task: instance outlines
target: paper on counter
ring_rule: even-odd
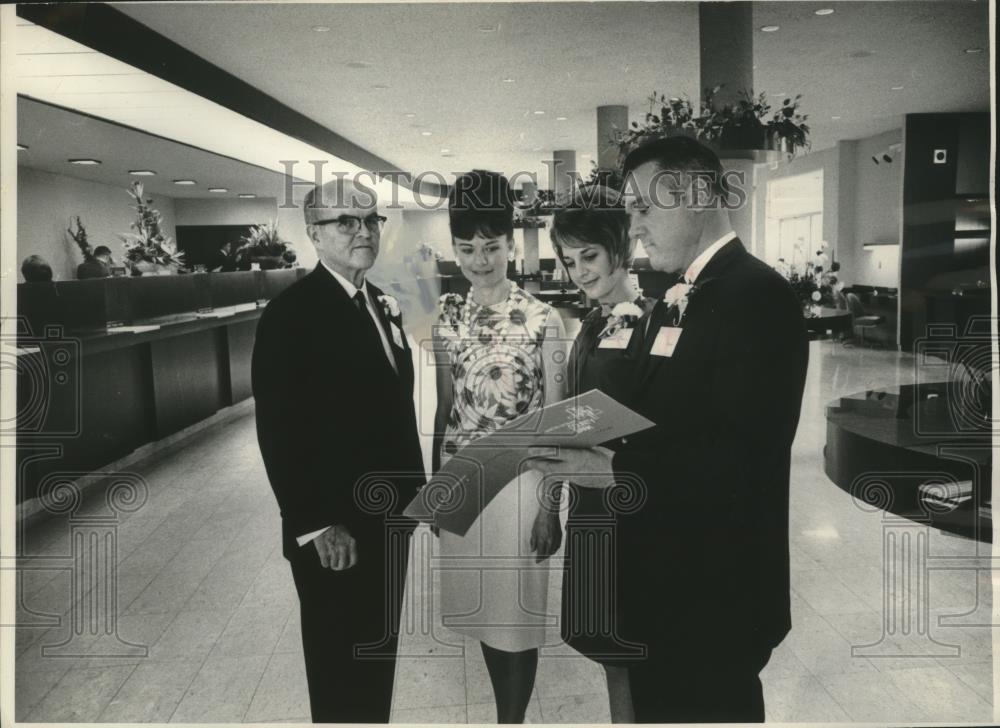
[[[631,410],[597,389],[558,402],[512,421],[502,428],[472,442],[458,452],[433,477],[403,512],[409,517],[434,524],[449,532],[464,536],[482,511],[503,487],[514,479],[526,458],[539,456],[549,447],[556,456],[560,447],[588,448],[653,427],[654,423]]]

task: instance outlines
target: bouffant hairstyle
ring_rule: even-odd
[[[499,173],[481,170],[474,170],[458,177],[449,192],[449,219],[452,237],[469,240],[479,235],[485,238],[505,237],[511,238],[513,234],[514,194],[506,177]]]
[[[554,215],[550,235],[556,253],[562,261],[564,247],[580,247],[584,245],[597,245],[605,249],[615,268],[627,267],[631,262],[631,250],[629,232],[629,216],[624,207],[622,195],[613,189],[599,185],[590,185],[581,188],[564,200],[557,201],[557,209]]]

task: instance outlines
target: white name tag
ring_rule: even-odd
[[[665,326],[660,328],[652,347],[651,354],[655,356],[672,357],[682,332],[682,328]]]
[[[395,323],[390,322],[390,328],[392,335],[394,341],[397,347],[401,348],[405,348],[401,331]]]
[[[628,345],[634,330],[635,329],[622,329],[609,336],[602,338],[598,344],[598,348],[615,349],[625,349]]]

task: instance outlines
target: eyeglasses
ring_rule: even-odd
[[[364,218],[351,215],[340,215],[339,217],[326,220],[316,221],[312,225],[326,225],[336,223],[338,231],[344,234],[357,234],[360,230],[363,222],[368,231],[372,233],[380,232],[388,219],[384,216],[374,214]]]

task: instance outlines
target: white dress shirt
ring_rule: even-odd
[[[685,283],[692,284],[696,281],[701,272],[716,253],[726,244],[738,236],[734,231],[731,231],[720,238],[700,254],[690,265],[685,273],[684,278]]]
[[[343,276],[321,261],[321,263],[326,269],[344,289],[349,298],[353,300],[358,290],[362,291],[365,298],[367,311],[374,322],[382,342],[385,353],[394,371],[398,374],[397,366],[390,346],[388,337],[374,308],[371,296],[365,280],[359,289]],[[330,528],[330,526],[296,537],[297,545],[302,546],[310,542]]]

